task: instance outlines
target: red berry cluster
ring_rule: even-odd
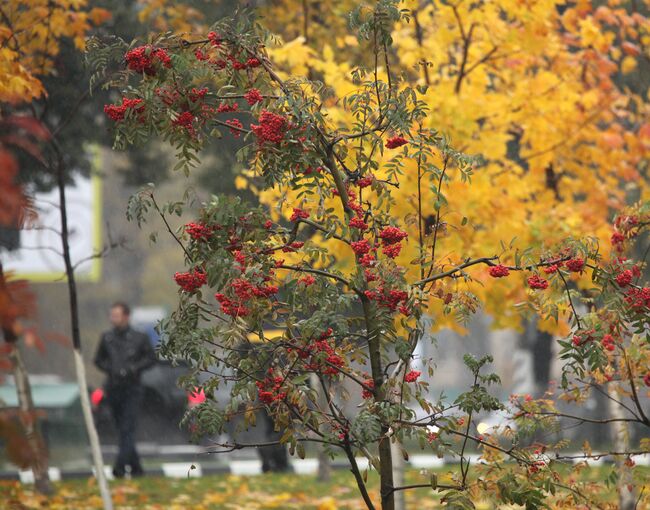
[[[361,188],[364,188],[370,186],[374,181],[375,180],[374,175],[370,174],[358,180],[356,184]]]
[[[204,87],[200,89],[194,88],[191,89],[188,95],[190,101],[196,103],[196,102],[200,102],[204,100],[208,92],[208,88]]]
[[[359,256],[368,254],[372,248],[368,240],[363,239],[358,241],[354,241],[351,243],[351,247],[355,254]]]
[[[566,261],[565,264],[568,270],[572,272],[582,272],[585,266],[585,260],[579,257],[575,257],[577,258],[573,258]]]
[[[293,208],[293,212],[290,218],[290,221],[293,222],[297,221],[301,219],[305,219],[309,218],[310,214],[310,213],[300,208]]]
[[[259,124],[251,124],[251,129],[257,137],[260,144],[267,142],[275,144],[279,144],[284,140],[286,132],[289,128],[289,121],[284,117],[278,114],[264,110],[263,109],[258,120]]]
[[[360,257],[359,262],[362,267],[368,268],[372,266],[376,260],[375,256],[371,253],[367,253]]]
[[[572,339],[572,343],[575,347],[579,347],[588,343],[594,340],[593,334],[595,333],[595,329],[588,329],[590,330],[581,331],[575,334]]]
[[[505,277],[509,275],[509,270],[506,266],[499,264],[498,265],[492,266],[489,269],[489,273],[491,277],[498,278]]]
[[[217,227],[209,226],[204,223],[200,222],[191,222],[186,224],[184,228],[186,233],[195,241],[206,241],[210,239]]]
[[[229,284],[234,294],[234,298],[230,298],[222,293],[215,294],[215,297],[220,304],[224,313],[233,317],[244,317],[249,315],[251,310],[248,305],[252,300],[259,299],[267,299],[278,293],[278,287],[265,284],[256,285],[243,278],[236,278]]]
[[[633,310],[638,311],[644,311],[650,309],[650,288],[646,287],[641,288],[631,288],[626,291],[624,296],[625,301]]]
[[[364,231],[368,229],[368,225],[361,217],[355,216],[350,219],[349,224],[350,227],[359,229],[360,231]]]
[[[379,236],[382,241],[382,253],[390,258],[394,258],[398,256],[401,250],[401,241],[409,235],[397,227],[389,226],[382,229]]]
[[[112,120],[116,122],[124,120],[127,110],[131,109],[141,117],[144,112],[144,105],[142,99],[134,99],[122,98],[122,105],[104,105],[104,113]]]
[[[295,241],[287,245],[282,248],[282,251],[287,253],[294,252],[303,247],[304,246],[304,242],[299,241]]]
[[[268,298],[278,293],[278,287],[264,284],[256,285],[245,279],[241,278],[237,278],[231,282],[231,286],[236,296],[242,301],[246,301],[255,298]]]
[[[231,134],[236,138],[240,137],[243,129],[243,125],[240,120],[236,119],[229,119],[224,122],[229,126]]]
[[[125,59],[127,63],[127,67],[132,70],[140,73],[144,73],[151,76],[156,74],[156,66],[162,66],[166,68],[171,68],[171,60],[166,50],[149,45],[145,45],[129,50],[125,55]]]
[[[348,437],[349,433],[349,428],[346,424],[346,426],[341,425],[339,422],[334,421],[332,424],[332,428],[333,432],[337,433],[339,440],[343,441],[344,440]]]
[[[255,68],[260,66],[261,62],[256,58],[248,58],[247,60],[243,61],[238,60],[234,55],[227,55],[227,59],[235,70],[243,70]],[[226,62],[222,60],[218,60],[217,63],[218,67],[222,69],[226,66]]]
[[[164,86],[154,88],[155,96],[167,107],[169,112],[173,115],[172,126],[179,128],[193,138],[196,137],[197,128],[204,126],[206,122],[213,118],[217,111],[213,106],[205,102],[207,96],[209,92],[207,87],[198,88],[194,87],[189,90],[181,91],[174,87]]]
[[[214,31],[210,31],[207,35],[207,37],[213,47],[220,47],[223,40],[221,36],[215,32]]]
[[[542,460],[537,460],[532,463],[528,468],[529,473],[532,474],[539,472],[539,471],[547,466],[546,462]]]
[[[183,291],[190,293],[194,292],[202,286],[207,283],[207,274],[201,270],[195,269],[189,272],[176,272],[174,276],[175,282],[181,287]]]
[[[365,399],[369,399],[373,397],[373,392],[369,389],[374,389],[375,385],[374,384],[374,380],[370,378],[368,378],[363,381],[364,385],[368,388],[363,388],[362,393],[362,398]]]
[[[639,226],[639,220],[638,216],[634,215],[622,215],[617,217],[614,223],[615,228],[621,230],[628,231],[635,228]]]
[[[391,149],[397,148],[402,146],[408,143],[406,139],[401,136],[396,136],[388,139],[385,144],[386,148]]]
[[[244,98],[250,106],[252,106],[263,101],[264,98],[259,90],[255,88],[249,90],[244,94]]]
[[[312,275],[308,275],[298,279],[299,283],[301,283],[305,285],[305,287],[310,286],[314,284],[316,280],[315,279]]]
[[[632,271],[628,269],[623,271],[617,275],[615,279],[618,285],[622,288],[627,286],[631,283],[633,279],[633,275]]]
[[[195,115],[188,111],[183,111],[172,121],[172,125],[179,127],[187,131],[188,134],[193,137],[196,133],[194,127]]]
[[[385,246],[401,242],[404,238],[409,237],[407,233],[396,227],[392,226],[389,226],[382,229],[379,236],[382,240],[382,244]]]
[[[265,404],[271,404],[278,401],[281,401],[286,398],[286,391],[281,391],[284,382],[284,378],[280,376],[273,376],[273,371],[269,368],[268,375],[261,381],[257,381],[256,385],[258,389],[258,397],[261,402]]]
[[[221,102],[219,106],[217,108],[217,113],[223,113],[234,112],[238,111],[239,107],[238,103],[235,102],[231,103]]]
[[[624,243],[626,239],[624,235],[622,233],[618,232],[614,232],[611,237],[610,242],[611,240],[611,243],[617,251],[622,252],[624,249]]]
[[[236,250],[232,252],[234,260],[238,263],[237,269],[238,269],[242,272],[244,272],[246,268],[247,264],[247,262],[246,255],[240,250]]]
[[[330,328],[321,335],[319,339],[307,346],[295,349],[299,357],[304,360],[309,358],[309,362],[305,364],[306,370],[312,371],[326,375],[336,375],[341,367],[345,366],[345,361],[341,356],[337,354],[332,343],[332,339],[333,330]]]
[[[414,370],[412,370],[407,373],[406,373],[404,378],[405,382],[410,383],[414,382],[418,379],[422,372]]]
[[[542,278],[538,275],[531,275],[527,280],[529,286],[533,289],[547,289],[549,285],[549,282],[543,278]]]
[[[398,310],[404,314],[409,316],[410,312],[404,303],[408,300],[408,293],[405,291],[394,289],[390,290],[386,289],[383,285],[379,285],[375,290],[366,290],[364,293],[367,298],[375,302],[380,306],[387,308],[392,311]]]
[[[608,334],[604,335],[601,341],[601,345],[607,350],[611,352],[612,351],[614,351],[615,347],[616,341],[612,335]]]
[[[218,293],[214,296],[220,304],[223,312],[228,315],[232,317],[247,317],[250,313],[250,309],[244,305],[240,302],[236,302],[227,297],[222,293]]]
[[[561,263],[556,263],[543,267],[543,269],[544,273],[548,274],[552,274],[558,271],[559,267],[561,267]]]
[[[436,432],[427,432],[426,438],[428,443],[431,443],[437,440],[439,436],[440,435]]]
[[[384,245],[382,248],[382,253],[386,256],[393,259],[397,257],[398,256],[400,252],[402,247],[401,244],[397,243],[396,244],[388,245]]]

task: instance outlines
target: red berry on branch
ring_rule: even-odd
[[[499,264],[498,265],[492,266],[489,269],[489,273],[491,277],[498,278],[505,277],[509,275],[509,270],[506,266]]]
[[[400,252],[402,247],[401,244],[397,243],[397,244],[386,245],[382,247],[382,253],[388,257],[390,258],[394,258],[398,256]]]
[[[282,142],[289,127],[288,121],[285,117],[263,109],[258,120],[259,124],[251,124],[251,129],[258,139],[259,143],[270,142],[268,143],[278,144]]]
[[[364,231],[368,229],[368,224],[361,218],[354,216],[349,222],[349,226],[352,228],[356,228],[362,231]]]
[[[229,126],[231,134],[236,138],[239,138],[241,135],[241,131],[243,128],[242,122],[237,119],[230,119],[225,121],[225,123]]]
[[[250,106],[252,106],[258,103],[263,101],[264,98],[258,89],[253,88],[244,94],[245,101],[246,100]]]
[[[581,258],[573,258],[575,259],[570,259],[566,261],[566,266],[569,271],[574,272],[582,272],[582,269],[583,271],[585,265],[585,261]]]
[[[629,285],[632,281],[633,277],[633,274],[631,270],[625,270],[617,275],[615,279],[616,279],[617,284],[621,287],[625,287]]]
[[[150,45],[145,45],[129,50],[125,55],[125,59],[127,63],[127,67],[131,70],[149,75],[156,75],[156,66],[161,66],[167,68],[171,68],[171,59],[166,50],[160,48],[156,48]]]
[[[396,227],[392,226],[389,226],[382,229],[379,236],[382,240],[383,245],[389,245],[397,243],[408,237],[407,233]]]
[[[401,136],[394,136],[396,137],[389,138],[386,142],[385,146],[389,149],[392,149],[400,147],[408,143],[406,139]]]
[[[300,208],[293,208],[293,212],[290,218],[290,221],[293,222],[297,221],[301,219],[306,219],[310,217],[310,213]]]
[[[316,281],[314,277],[310,275],[307,275],[307,276],[300,278],[298,281],[306,286],[306,287],[309,286],[313,285],[315,282]]]
[[[527,281],[529,286],[533,289],[543,289],[541,290],[547,289],[549,285],[548,281],[542,278],[537,275],[533,275],[529,277]]]
[[[175,281],[185,292],[192,293],[208,282],[206,273],[197,269],[195,269],[189,272],[176,272],[174,276]]]
[[[371,249],[371,246],[366,238],[359,241],[355,241],[351,243],[352,250],[358,255],[364,255],[369,253]]]
[[[412,370],[407,373],[406,373],[404,378],[405,382],[410,383],[414,382],[418,379],[422,372],[414,370]]]

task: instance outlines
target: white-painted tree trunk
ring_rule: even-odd
[[[404,486],[404,475],[405,461],[398,441],[396,441],[391,443],[392,456],[393,460],[393,480],[396,487]],[[405,491],[396,491],[395,494],[394,506],[395,510],[406,510],[404,495]]]
[[[615,456],[615,463],[619,476],[617,486],[619,498],[619,510],[635,510],[636,504],[636,497],[632,475],[630,468],[625,465],[625,459],[620,456]],[[611,428],[613,443],[613,450],[617,452],[622,452],[629,451],[629,430],[626,422],[623,421],[611,422]],[[620,400],[620,396],[617,392],[618,384],[613,382],[608,384],[608,393],[612,398],[608,400],[610,409],[610,417],[614,419],[620,419],[625,418],[622,407],[613,400]]]
[[[79,386],[81,405],[85,424],[89,439],[94,467],[95,467],[95,475],[97,479],[103,503],[104,510],[113,510],[113,505],[104,469],[102,454],[99,440],[92,414],[88,390],[84,363],[81,352],[74,348],[74,359],[77,381]]]

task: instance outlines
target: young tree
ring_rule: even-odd
[[[270,219],[268,209],[250,206],[235,198],[216,197],[202,205],[197,220],[175,231],[169,217],[182,211],[187,200],[161,205],[150,187],[131,200],[128,215],[142,224],[148,211],[156,211],[185,254],[188,269],[173,276],[180,287],[178,309],[161,325],[166,341],[162,349],[169,358],[182,358],[210,376],[203,386],[207,396],[226,384],[232,398],[225,409],[219,409],[211,398],[192,411],[197,433],[218,434],[235,415],[252,421],[255,409],[265,406],[292,452],[304,457],[304,443],[315,442],[331,453],[343,451],[368,509],[377,508],[355,456],[366,455],[380,476],[380,507],[393,510],[397,492],[424,486],[440,491],[449,508],[473,508],[472,500],[482,497],[536,508],[547,498],[573,498],[577,504],[592,505],[598,497],[579,482],[561,480],[544,448],[524,441],[540,403],[525,398],[513,417],[523,434],[478,433],[474,417],[482,411],[502,410],[504,405],[487,391],[500,377],[484,372],[491,357],[463,359],[474,379],[471,388],[452,403],[428,400],[421,373],[410,368],[414,348],[424,334],[422,316],[430,313],[439,324],[450,311],[466,318],[480,303],[471,290],[480,280],[497,290],[500,285],[515,286],[542,318],[570,320],[579,333],[588,323],[576,313],[575,293],[566,282],[590,269],[606,292],[610,279],[599,280],[603,265],[596,241],[554,236],[525,249],[489,242],[481,255],[461,238],[457,250],[440,262],[440,211],[448,204],[441,187],[460,190],[487,167],[485,158],[463,155],[432,127],[426,87],[412,88],[390,70],[392,30],[410,16],[393,0],[381,0],[371,7],[363,5],[351,17],[359,42],[371,41],[374,57],[370,68],[354,67],[349,87],[342,95],[304,78],[283,78],[271,62],[267,48],[274,41],[249,14],[221,21],[204,37],[181,38],[165,36],[123,49],[122,68],[111,82],[124,90],[122,100],[103,109],[115,123],[115,144],[119,149],[158,135],[177,148],[178,168],[189,172],[203,147],[224,133],[250,141],[239,156],[250,165],[249,177],[258,190],[272,190],[281,211],[286,202],[292,211],[284,221]],[[460,469],[442,480],[433,475],[425,484],[395,485],[392,454],[414,439],[438,452],[460,456]],[[590,342],[584,351],[569,342],[566,387],[585,374],[594,381],[620,358],[609,356],[609,342]],[[617,352],[639,352],[629,373],[618,372],[621,385],[639,386],[649,344],[630,334]],[[468,444],[475,444],[491,462],[478,480],[469,474]],[[357,413],[346,412],[335,389],[342,382],[363,401]],[[91,58],[104,74],[109,56],[120,52],[120,45],[102,47],[94,42]],[[223,451],[259,445],[233,442],[221,445]],[[308,383],[313,373],[318,379],[325,402]],[[499,236],[482,217],[485,238]],[[247,126],[232,113],[241,111],[253,117]],[[640,412],[633,421],[647,426]],[[416,418],[415,407],[424,411],[425,418]],[[269,338],[266,330],[282,331]],[[425,206],[433,211],[432,224]]]
[[[65,195],[65,183],[74,172],[67,166],[72,156],[61,148],[60,133],[75,114],[80,100],[62,116],[47,117],[47,91],[43,83],[44,78],[55,73],[55,62],[66,42],[71,40],[78,51],[84,49],[86,33],[91,27],[106,20],[110,15],[106,10],[98,8],[87,9],[86,2],[47,1],[39,0],[27,2],[16,0],[0,5],[0,37],[2,57],[0,69],[0,99],[2,107],[0,114],[2,124],[16,129],[15,134],[5,134],[2,141],[13,146],[19,156],[31,158],[31,163],[38,167],[38,173],[23,170],[22,175],[9,175],[9,186],[2,189],[3,194],[15,193],[15,187],[28,182],[55,184],[59,190],[61,221],[60,233],[70,295],[71,326],[75,364],[84,419],[90,442],[94,465],[105,509],[112,509],[112,504],[104,471],[100,446],[91,411],[81,349],[74,271],[70,258]],[[41,490],[50,490],[47,475],[46,455],[42,453],[36,459],[34,470],[37,487]],[[22,408],[32,406],[26,373],[16,379]],[[18,137],[19,130],[38,125],[38,140]],[[7,227],[22,228],[25,215],[21,213],[13,216]],[[5,331],[5,338],[12,346],[17,337],[12,322]],[[34,436],[32,423],[27,436]],[[16,155],[10,154],[11,161],[16,164]],[[20,359],[16,357],[16,366],[20,367]],[[9,168],[2,170],[9,173]]]

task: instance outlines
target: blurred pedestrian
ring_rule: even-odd
[[[290,464],[286,445],[279,442],[283,435],[283,430],[277,429],[273,418],[266,407],[260,401],[256,415],[256,431],[260,434],[262,443],[272,443],[257,448],[259,456],[262,462],[262,469],[263,473],[272,472],[291,472],[292,468]],[[272,345],[262,343],[258,335],[252,334],[241,348],[242,352],[253,348],[256,352],[255,357],[261,362],[256,374],[259,379],[263,379],[271,365],[275,351]],[[269,338],[278,333],[274,330],[264,331]],[[276,362],[283,363],[281,359]]]
[[[156,357],[147,335],[132,329],[129,322],[130,316],[129,306],[122,302],[116,302],[110,308],[110,320],[112,329],[102,334],[95,358],[95,365],[108,375],[105,386],[107,401],[112,412],[119,438],[119,451],[113,469],[113,475],[118,479],[126,474],[126,465],[130,466],[131,477],[142,476],[144,472],[136,448],[135,439],[137,414],[141,403],[142,389],[140,382],[141,373],[155,363]]]

